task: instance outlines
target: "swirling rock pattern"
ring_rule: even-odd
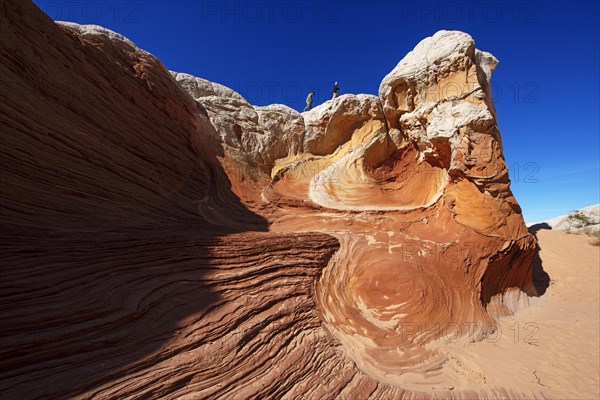
[[[466,33],[442,31],[422,42],[383,80],[378,95],[343,95],[302,114],[282,105],[255,107],[229,88],[185,74],[169,71],[154,57],[120,35],[100,27],[53,22],[29,1],[0,3],[2,101],[0,105],[2,252],[0,390],[3,398],[309,398],[382,399],[491,397],[517,394],[506,388],[481,389],[475,373],[459,391],[450,386],[457,365],[427,344],[445,335],[461,335],[463,326],[470,325],[477,340],[493,332],[493,317],[515,310],[515,290],[536,295],[531,266],[535,248],[510,189],[489,84],[496,58],[477,49]]]

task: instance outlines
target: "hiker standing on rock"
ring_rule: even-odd
[[[340,88],[338,86],[338,82],[335,82],[333,88],[333,97],[331,98],[337,98],[338,96],[338,91],[340,91]]]
[[[304,110],[302,111],[307,111],[312,109],[314,91],[311,91],[307,97],[306,100],[306,104],[307,104]]]

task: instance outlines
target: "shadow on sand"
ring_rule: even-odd
[[[542,296],[546,291],[549,286],[550,282],[550,277],[548,273],[543,269],[542,261],[539,255],[540,248],[538,240],[536,246],[535,253],[532,264],[532,281],[534,288],[535,292],[535,296]],[[537,240],[537,233],[539,230],[546,229],[550,230],[552,228],[546,223],[540,223],[529,227],[529,232],[534,235]]]

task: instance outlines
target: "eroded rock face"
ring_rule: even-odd
[[[378,96],[346,94],[302,114],[283,105],[254,107],[232,89],[185,74],[168,72],[158,60],[122,36],[97,26],[56,25],[30,2],[4,2],[1,7],[2,146],[1,229],[6,284],[2,287],[0,392],[8,398],[69,397],[400,399],[422,397],[492,397],[517,394],[506,388],[482,391],[474,374],[427,345],[443,336],[471,334],[476,341],[494,332],[493,317],[514,309],[515,293],[537,294],[530,270],[536,242],[526,230],[518,205],[511,193],[488,82],[497,61],[490,54],[476,50],[472,38],[465,33],[443,31],[421,42],[382,82]],[[464,375],[459,387],[454,381],[457,374]]]
[[[187,91],[200,105],[206,109],[211,122],[219,134],[223,143],[237,153],[237,158],[266,173],[270,172],[275,160],[301,152],[304,138],[304,124],[302,116],[296,111],[284,105],[272,105],[264,107],[253,107],[238,93],[222,85],[215,83],[183,73],[171,72],[181,87]]]
[[[376,96],[364,95],[351,95],[347,94],[331,100],[303,114],[306,126],[306,138],[304,144],[305,151],[312,154],[322,156],[332,154],[342,145],[350,140],[355,130],[362,126],[364,122],[372,120],[383,120],[383,111]]]

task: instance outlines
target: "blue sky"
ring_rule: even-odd
[[[441,29],[459,29],[472,35],[478,48],[493,53],[500,61],[492,80],[506,160],[510,170],[513,191],[523,210],[526,221],[533,222],[564,214],[574,209],[600,202],[600,72],[600,11],[598,1],[424,1],[410,0],[388,1],[179,1],[56,1],[34,0],[53,19],[102,25],[128,37],[140,47],[156,55],[169,69],[188,73],[230,86],[256,105],[283,103],[301,111],[307,91],[316,90],[316,104],[328,99],[332,81],[338,80],[343,93],[377,93],[380,81],[419,41]]]

